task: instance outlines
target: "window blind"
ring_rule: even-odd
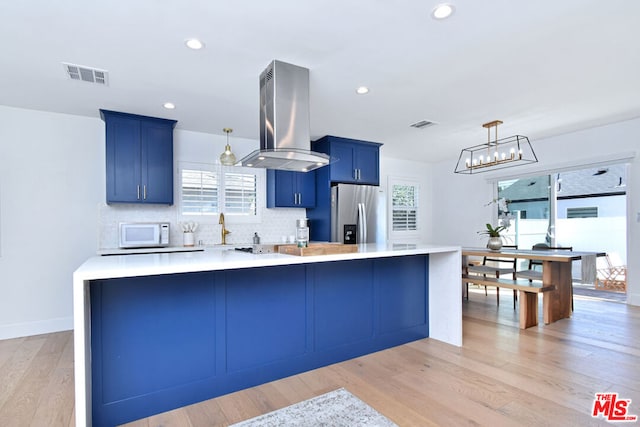
[[[414,185],[394,184],[392,187],[392,227],[393,231],[413,231],[417,230],[417,212],[418,208],[417,191],[417,187]]]
[[[218,189],[219,183],[215,172],[199,170],[182,169],[182,215],[213,215],[219,212],[218,193]]]
[[[243,173],[226,172],[224,175],[224,205],[226,214],[256,215],[256,202],[257,194],[256,175]]]

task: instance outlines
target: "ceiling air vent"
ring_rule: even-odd
[[[437,123],[425,120],[420,120],[422,121],[419,121],[410,125],[410,127],[413,127],[419,129],[424,129],[424,128],[432,126],[436,124]]]
[[[106,70],[102,70],[74,64],[64,63],[63,64],[66,72],[70,79],[92,83],[94,83],[105,86],[108,85],[108,73]]]

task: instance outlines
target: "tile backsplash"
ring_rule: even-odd
[[[170,222],[170,246],[181,246],[183,242],[182,229],[178,220],[177,206],[122,204],[108,205],[102,202],[99,207],[98,230],[98,249],[109,249],[118,247],[118,223],[123,222]],[[280,243],[283,236],[291,236],[295,235],[296,220],[306,216],[305,210],[296,208],[281,208],[273,209],[261,208],[261,223],[240,223],[235,221],[232,215],[225,216],[226,228],[232,232],[226,236],[227,244],[251,244],[255,231],[261,237],[261,243]],[[221,243],[221,225],[218,224],[216,215],[215,221],[206,223],[193,219],[200,224],[195,234],[195,244],[212,245]]]

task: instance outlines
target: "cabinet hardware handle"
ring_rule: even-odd
[[[140,185],[137,185],[137,200],[140,200]]]
[[[143,199],[146,200],[147,198],[147,192],[146,185],[147,184],[143,185]]]
[[[303,204],[301,202],[301,193],[298,193],[298,205],[299,205]]]

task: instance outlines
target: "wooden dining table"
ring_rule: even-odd
[[[468,257],[473,256],[482,257],[520,259],[542,261],[542,287],[554,287],[551,291],[543,293],[543,313],[545,325],[558,320],[571,317],[572,309],[572,262],[587,256],[605,256],[604,252],[590,252],[559,250],[526,250],[505,248],[496,251],[485,248],[462,248],[463,266],[468,264]]]

